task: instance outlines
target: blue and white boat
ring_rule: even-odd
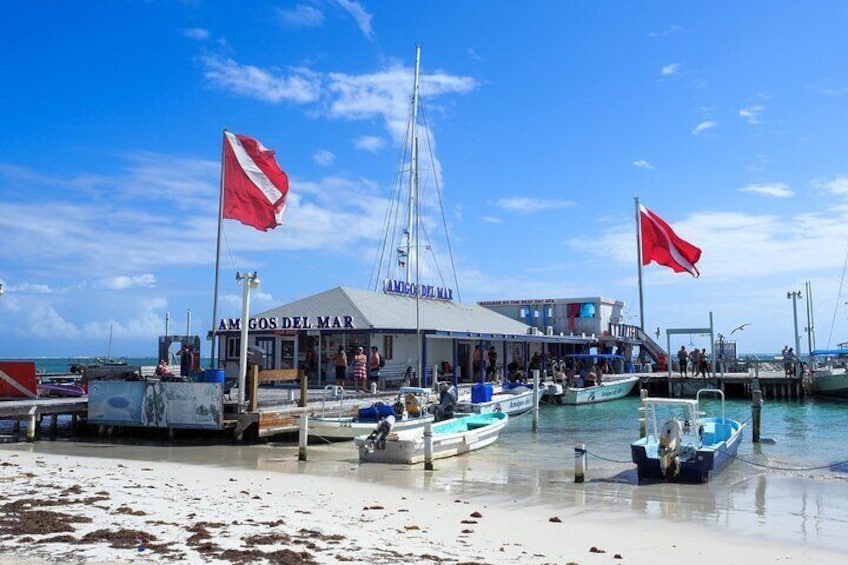
[[[643,402],[646,436],[630,444],[632,461],[636,464],[639,482],[659,481],[693,483],[707,483],[713,474],[717,474],[736,456],[745,424],[725,416],[723,391],[715,389],[703,389],[698,391],[696,399],[645,398]],[[721,415],[717,417],[706,417],[701,409],[701,395],[707,393],[719,395],[721,400]]]
[[[470,399],[457,401],[456,406],[456,412],[466,414],[482,414],[496,412],[503,412],[510,416],[516,416],[528,412],[534,408],[534,398],[537,406],[540,399],[540,394],[535,394],[531,385],[511,385],[507,383],[497,389],[488,384],[473,385]],[[482,392],[481,387],[488,390]]]
[[[504,412],[492,412],[483,414],[474,414],[457,417],[431,424],[432,438],[432,459],[440,459],[459,455],[485,447],[495,442],[510,418]],[[425,426],[399,431],[392,431],[393,417],[383,419],[371,435],[355,437],[355,442],[358,447],[360,462],[369,462],[399,464],[415,464],[425,461]]]
[[[811,353],[809,365],[809,377],[813,384],[812,392],[818,396],[848,399],[848,348],[844,348],[844,344],[839,344],[841,348],[830,350],[815,350]]]

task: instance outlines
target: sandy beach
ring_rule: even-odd
[[[586,505],[524,505],[503,495],[465,498],[442,492],[429,492],[363,483],[352,479],[181,464],[33,453],[21,444],[0,448],[0,505],[0,563],[84,562],[89,563],[172,562],[207,563],[534,563],[592,563],[699,564],[757,562],[837,563],[845,556],[838,548],[823,549],[813,544],[783,542],[752,536],[736,536],[687,522],[635,517],[632,512],[597,511]]]

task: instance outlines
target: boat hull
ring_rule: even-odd
[[[814,394],[819,396],[848,399],[848,373],[836,374],[814,375]]]
[[[639,483],[651,482],[707,483],[715,475],[725,468],[736,456],[745,425],[727,418],[726,422],[731,426],[732,430],[728,439],[714,442],[705,441],[701,447],[695,449],[691,456],[679,462],[679,469],[674,475],[670,475],[663,470],[658,451],[658,442],[652,437],[642,438],[631,444],[631,457],[637,468]],[[718,419],[707,418],[704,425],[709,429],[710,420],[715,424]]]
[[[456,456],[483,448],[495,442],[508,421],[508,416],[503,413],[462,415],[432,425],[432,460]],[[383,449],[369,449],[366,445],[366,436],[358,436],[355,440],[358,446],[360,462],[399,464],[415,464],[423,462],[425,458],[424,439],[424,426],[414,429],[391,433],[387,438]]]
[[[378,424],[376,420],[367,422],[359,421],[352,417],[333,418],[311,417],[309,421],[309,436],[336,441],[353,440],[355,437],[370,433]],[[435,421],[433,415],[428,414],[418,418],[409,418],[397,420],[393,426],[393,430],[400,431],[414,429]]]
[[[510,416],[516,416],[530,411],[533,407],[533,389],[529,389],[519,393],[511,393],[507,392],[497,393],[493,395],[491,401],[479,402],[458,402],[455,409],[457,413],[466,414],[485,414],[499,412],[503,412]]]
[[[576,405],[591,404],[619,399],[628,396],[639,381],[638,377],[635,376],[627,378],[603,383],[598,386],[582,388],[576,388],[570,387],[565,390],[561,398],[561,403],[567,405]]]

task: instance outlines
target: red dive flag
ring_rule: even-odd
[[[701,255],[701,249],[680,238],[664,220],[640,203],[640,223],[642,243],[642,265],[647,265],[653,261],[657,263],[671,268],[676,272],[687,272],[696,277],[700,274],[695,266]]]
[[[282,224],[288,190],[288,177],[276,162],[273,151],[266,148],[256,139],[243,135],[225,131],[223,154],[223,217],[238,220],[261,231],[266,231]]]

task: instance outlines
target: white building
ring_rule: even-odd
[[[468,382],[479,380],[473,369],[474,348],[489,352],[493,347],[498,371],[512,362],[525,369],[531,356],[535,352],[542,354],[584,351],[597,342],[600,332],[597,324],[587,325],[584,332],[554,333],[547,335],[514,316],[505,315],[488,306],[459,304],[449,300],[452,294],[446,290],[394,283],[383,293],[341,286],[252,316],[249,328],[249,345],[259,347],[267,353],[263,364],[270,369],[299,368],[308,371],[311,385],[334,383],[334,359],[340,345],[344,348],[350,362],[357,347],[376,346],[387,362],[381,373],[384,378],[400,380],[404,375],[418,375],[419,365],[424,368],[425,383],[431,382],[434,366],[440,372],[439,377]],[[237,374],[240,345],[240,319],[223,319],[218,323],[219,360],[226,369],[228,378]]]

